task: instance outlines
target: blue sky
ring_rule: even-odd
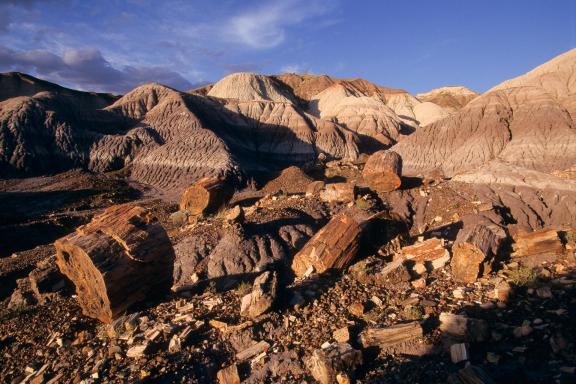
[[[269,74],[285,72],[304,72],[342,77],[363,77],[380,85],[403,88],[415,94],[446,85],[464,85],[481,92],[504,80],[521,74],[559,54],[576,47],[576,0],[488,0],[478,1],[456,0],[421,1],[355,0],[226,0],[198,1],[100,0],[96,1],[54,0],[0,0],[0,71],[23,71],[57,83],[79,89],[123,93],[143,82],[156,81],[183,90],[208,82],[216,81],[230,72],[251,71]]]

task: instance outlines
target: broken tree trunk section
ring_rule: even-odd
[[[314,378],[321,384],[331,384],[337,382],[337,374],[344,374],[348,377],[354,377],[356,367],[362,365],[362,355],[361,351],[356,350],[346,343],[334,343],[323,349],[318,349],[313,352],[311,357],[307,360],[306,364]]]
[[[324,190],[320,191],[320,199],[326,202],[349,202],[354,201],[355,195],[355,185],[352,183],[333,183],[331,184],[326,184]]]
[[[304,246],[294,257],[291,267],[297,277],[303,277],[309,268],[313,267],[315,272],[321,273],[329,269],[342,269],[349,265],[351,261],[355,258],[359,248],[363,232],[370,219],[366,212],[358,210],[349,210],[341,213],[334,217],[307,242]]]
[[[365,181],[371,189],[380,193],[393,191],[399,188],[401,184],[402,160],[400,156],[395,152],[387,150],[382,150],[376,152],[369,157],[365,165],[362,173]]]
[[[382,328],[369,328],[361,332],[358,339],[364,348],[373,347],[378,347],[381,349],[385,349],[393,347],[406,342],[423,336],[423,331],[421,325],[415,321],[409,323],[393,325],[393,326]]]
[[[507,236],[503,228],[486,217],[479,215],[470,215],[463,218],[463,228],[459,231],[452,249],[452,256],[451,265],[453,278],[458,281],[468,283],[472,283],[480,276],[488,273],[492,270],[491,265],[495,259],[502,242]]]
[[[225,179],[216,177],[209,177],[200,180],[186,190],[183,194],[179,206],[181,211],[186,211],[194,215],[206,214],[215,212],[229,201],[233,195],[233,188]]]
[[[79,302],[84,314],[109,324],[131,305],[164,288],[168,289],[171,285],[174,254],[169,238],[161,225],[154,220],[146,209],[132,204],[124,204],[110,207],[87,224],[78,228],[75,232],[56,241],[56,262],[60,270],[64,274],[75,284]]]
[[[544,262],[552,262],[565,254],[565,249],[562,243],[557,230],[543,230],[532,232],[519,232],[513,236],[513,251],[511,258],[528,267],[535,267],[540,265]]]
[[[443,267],[447,263],[450,261],[450,254],[446,248],[444,243],[444,239],[438,238],[431,238],[402,248],[400,252],[400,256],[417,264],[424,264],[427,270],[432,270]]]

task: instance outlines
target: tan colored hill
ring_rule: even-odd
[[[294,101],[292,95],[285,91],[277,81],[267,76],[259,75],[254,73],[241,72],[228,75],[213,85],[206,95],[223,99],[234,99],[240,101],[267,101],[291,103]]]
[[[402,130],[402,120],[380,99],[376,95],[367,96],[341,83],[335,84],[316,95],[311,99],[309,109],[312,114],[324,120],[333,121],[360,135],[363,149],[374,150],[390,145],[396,142]]]
[[[496,159],[508,164],[544,172],[567,169],[576,162],[576,128],[566,108],[566,101],[572,98],[570,91],[573,86],[572,74],[576,65],[574,51],[571,51],[527,74],[527,78],[518,78],[511,82],[506,82],[472,101],[458,112],[419,130],[393,148],[403,157],[405,172],[409,174],[420,174],[435,170],[440,170],[449,176],[474,169],[492,160]],[[535,73],[553,81],[532,80]],[[559,72],[554,72],[552,68],[557,68]],[[530,84],[525,86],[519,84]]]
[[[456,111],[463,107],[479,95],[479,94],[463,86],[448,86],[434,89],[426,93],[417,94],[416,96],[420,101],[427,102],[431,102],[450,111]]]
[[[572,118],[576,120],[576,48],[575,48],[537,67],[523,75],[503,82],[490,90],[490,91],[514,88],[517,87],[535,87],[543,89],[551,95],[565,108],[570,112]]]

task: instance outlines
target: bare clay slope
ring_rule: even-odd
[[[544,172],[567,169],[576,162],[576,131],[574,122],[565,106],[574,98],[575,84],[571,75],[576,67],[576,51],[571,51],[541,66],[538,72],[555,79],[549,83],[542,81],[543,86],[530,85],[515,86],[525,82],[519,78],[513,83],[504,83],[472,101],[458,112],[419,130],[414,134],[393,147],[403,157],[405,174],[421,174],[436,170],[440,170],[448,176],[475,169],[492,160]],[[533,72],[525,76],[531,77]]]

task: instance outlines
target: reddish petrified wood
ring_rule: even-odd
[[[198,215],[212,213],[225,205],[233,196],[234,190],[231,184],[224,179],[216,177],[203,178],[187,189],[183,194],[180,203],[180,210],[189,212],[194,215]]]
[[[334,217],[308,241],[302,249],[295,256],[292,263],[292,269],[297,276],[303,276],[312,265],[315,272],[321,273],[329,269],[343,269],[353,260],[357,253],[363,231],[370,218],[365,212],[356,210],[350,210],[342,213]]]
[[[143,299],[149,295],[169,288],[171,284],[174,254],[169,238],[161,225],[154,220],[146,209],[132,204],[124,204],[110,207],[87,224],[78,228],[75,232],[56,241],[55,246],[57,254],[56,261],[59,268],[76,286],[79,303],[85,315],[109,323],[122,314],[130,305]]]
[[[363,169],[363,178],[370,188],[379,193],[386,192],[390,192],[398,189],[401,185],[402,159],[397,153],[389,150],[382,150],[376,152],[369,157]]]

